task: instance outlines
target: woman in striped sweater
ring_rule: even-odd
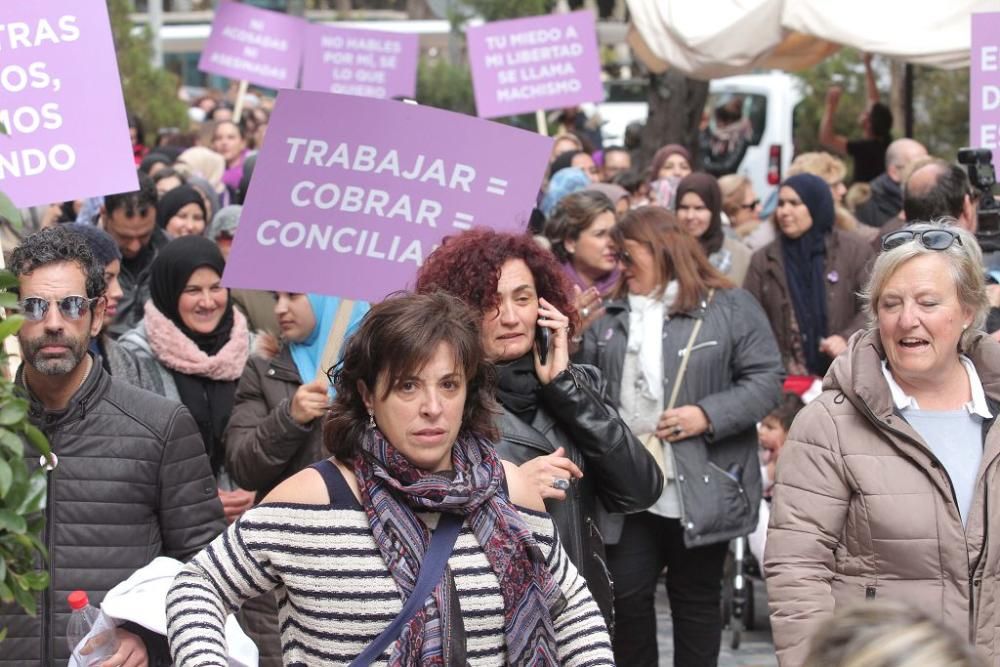
[[[285,665],[349,664],[392,622],[413,590],[433,529],[442,513],[459,514],[464,522],[442,578],[390,646],[370,664],[413,667],[427,665],[613,665],[612,652],[603,619],[584,582],[567,558],[540,498],[512,464],[501,463],[492,447],[494,373],[483,355],[477,317],[455,298],[442,294],[398,296],[374,307],[349,342],[334,381],[337,395],[324,429],[326,445],[335,456],[287,479],[186,566],[173,585],[167,599],[168,636],[177,666],[227,665],[223,626],[226,612],[273,588],[278,598]]]

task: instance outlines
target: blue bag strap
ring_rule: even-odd
[[[462,515],[447,513],[441,513],[437,527],[433,532],[428,549],[424,556],[414,589],[399,613],[388,627],[360,654],[350,663],[350,667],[367,667],[379,657],[385,649],[397,639],[404,627],[419,609],[423,608],[424,602],[441,579],[464,520]]]

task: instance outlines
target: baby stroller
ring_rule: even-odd
[[[734,651],[740,647],[743,630],[750,631],[755,630],[754,591],[752,578],[761,578],[761,571],[749,548],[747,537],[741,536],[730,541],[729,550],[724,567],[722,589],[721,610],[724,628],[730,630],[730,646]]]

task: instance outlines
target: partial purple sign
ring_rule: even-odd
[[[0,4],[0,52],[4,53],[0,76],[0,120],[10,136],[0,136],[0,188],[19,208],[138,189],[138,184],[107,8],[105,0],[48,0],[44,2],[7,2]]]
[[[302,89],[384,99],[398,96],[415,97],[416,88],[419,36],[415,34],[399,33],[310,24],[306,31],[302,80]]]
[[[972,17],[972,29],[970,63],[970,146],[992,149],[994,165],[1000,166],[1000,13],[974,13]]]
[[[570,13],[489,23],[467,29],[467,41],[478,116],[488,118],[512,115],[543,109],[572,107],[582,103],[602,101],[603,95],[595,18],[591,11],[584,10]]]
[[[199,70],[236,80],[246,80],[257,85],[273,88],[293,88],[297,87],[302,53],[302,37],[307,24],[303,19],[235,2],[221,2],[216,10],[209,37],[204,46],[198,65]]]
[[[224,285],[235,287],[296,292],[313,292],[374,302],[411,285],[416,272],[442,238],[480,225],[517,232],[525,230],[541,181],[553,140],[530,132],[434,108],[354,96],[285,90],[280,92],[269,124],[267,140],[259,156],[224,277]]]

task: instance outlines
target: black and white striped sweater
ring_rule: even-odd
[[[251,509],[186,566],[174,581],[167,598],[168,637],[176,666],[227,666],[223,627],[224,614],[266,591],[277,590],[283,655],[285,665],[346,665],[380,634],[402,608],[401,596],[374,541],[365,511],[331,506],[272,503]],[[550,516],[518,508],[521,515],[534,534],[569,604],[555,623],[561,665],[595,667],[614,664],[610,642],[603,618],[585,583],[560,546]],[[499,582],[472,530],[465,524],[449,560],[458,593],[466,635],[468,664],[474,666],[506,665],[502,600]],[[431,526],[437,525],[437,514],[420,515]],[[389,649],[374,664],[387,665]]]

